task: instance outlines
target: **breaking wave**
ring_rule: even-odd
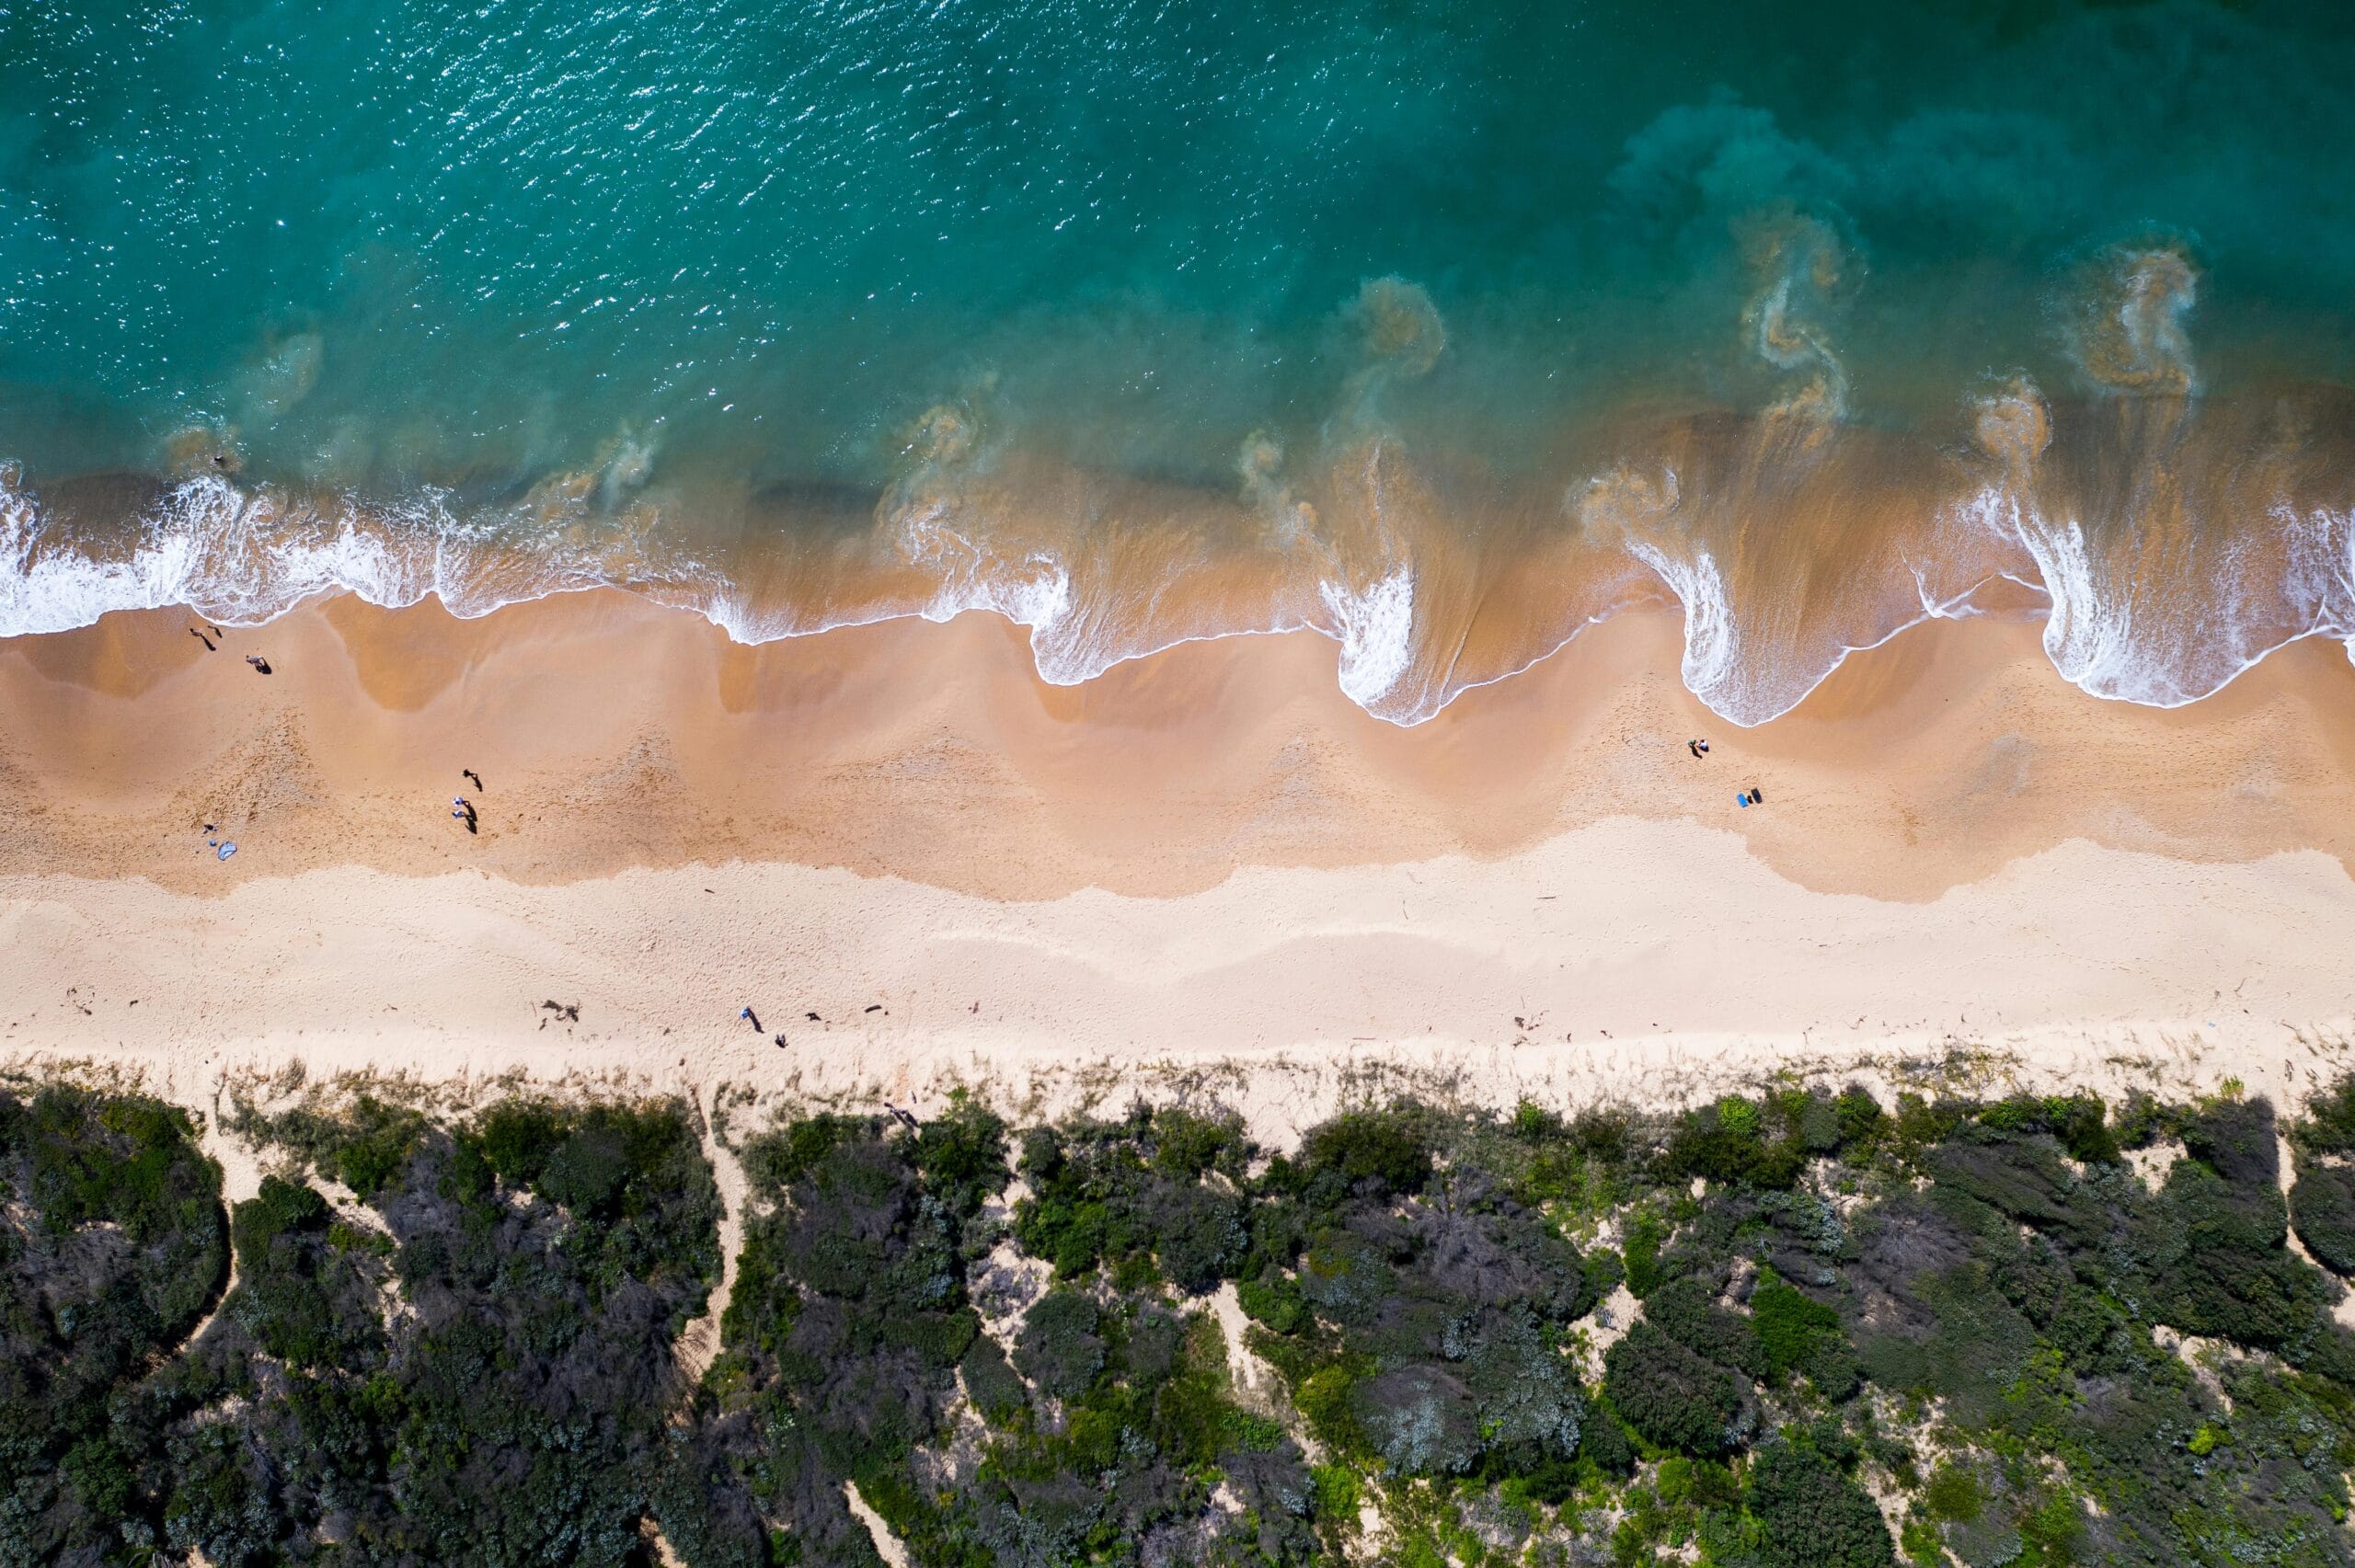
[[[1509,475],[1401,432],[1397,409],[1450,354],[1448,328],[1424,290],[1396,276],[1368,280],[1336,317],[1347,353],[1315,435],[1244,434],[1225,477],[1163,477],[1088,468],[1020,435],[991,374],[913,420],[878,493],[805,486],[723,503],[665,468],[654,440],[624,428],[582,469],[547,474],[518,497],[419,487],[388,499],[242,482],[232,440],[199,425],[168,443],[178,477],[95,476],[37,491],[16,466],[0,466],[0,637],[65,631],[114,612],[184,605],[217,623],[254,624],[335,591],[396,608],[433,597],[461,618],[560,592],[614,587],[703,615],[737,642],[758,643],[904,616],[940,622],[983,611],[1026,629],[1039,677],[1066,686],[1187,640],[1311,629],[1335,642],[1339,690],[1371,715],[1406,727],[1428,720],[1465,690],[1511,677],[1614,612],[1672,604],[1683,612],[1683,681],[1718,715],[1748,727],[1789,712],[1848,658],[1929,618],[2038,614],[2054,669],[2092,695],[2165,707],[2199,700],[2295,638],[2355,639],[2355,394],[2309,386],[2223,398],[2200,395],[2186,329],[2200,274],[2183,247],[2158,242],[2106,250],[2081,268],[2059,308],[2078,386],[2062,400],[2016,373],[1959,401],[1959,441],[1856,424],[1833,326],[1855,262],[1831,224],[1789,214],[1753,225],[1744,240],[1751,278],[1730,352],[1769,380],[1753,410],[1660,417],[1561,443],[1608,459],[1573,471]],[[297,385],[318,351],[294,344],[275,374]]]

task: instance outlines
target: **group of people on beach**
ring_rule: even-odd
[[[464,822],[469,834],[478,833],[478,814],[477,808],[466,796],[460,795],[452,796],[452,817]],[[461,777],[470,781],[478,792],[488,793],[480,775],[470,768],[461,769]]]
[[[202,643],[208,652],[217,651],[219,643],[226,640],[224,633],[218,626],[207,622],[202,624],[202,630],[196,626],[188,627],[190,635]],[[269,675],[274,672],[266,657],[256,654],[247,654],[244,660],[259,674]]]
[[[1738,807],[1744,808],[1763,803],[1763,790],[1754,784],[1736,795]],[[1701,738],[1692,738],[1687,740],[1688,752],[1696,760],[1706,758],[1711,749],[1710,741]]]

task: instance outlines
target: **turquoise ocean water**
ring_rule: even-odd
[[[699,610],[748,640],[894,614],[994,610],[1028,624],[1043,674],[1073,681],[1178,638],[1307,625],[1337,639],[1342,687],[1376,714],[1409,723],[1628,604],[1683,604],[1688,683],[1739,723],[1786,709],[1842,657],[1929,614],[2039,614],[2062,672],[2097,695],[2191,701],[2292,636],[2355,635],[2355,23],[2346,6],[1930,0],[1916,5],[1333,5],[953,0],[932,4],[0,4],[0,634],[66,628],[120,606],[190,602],[219,619],[255,620],[337,586],[390,603],[438,593],[459,612],[607,581]]]

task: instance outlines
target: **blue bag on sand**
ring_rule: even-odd
[[[1737,795],[1738,805],[1745,808],[1751,804],[1746,791]]]

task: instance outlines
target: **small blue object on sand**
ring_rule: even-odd
[[[225,841],[219,844],[216,853],[218,860],[224,861],[231,857],[237,851],[237,845],[233,841]]]
[[[1738,805],[1746,808],[1751,803],[1749,795],[1745,791],[1737,795]]]

